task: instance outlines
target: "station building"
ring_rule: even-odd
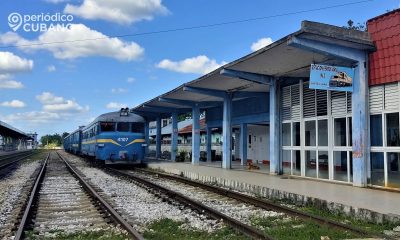
[[[200,154],[200,113],[205,112],[207,139],[211,139],[212,128],[222,128],[222,168],[232,169],[232,154],[238,155],[242,165],[249,160],[259,160],[267,164],[267,171],[271,174],[282,174],[348,184],[361,187],[367,186],[400,189],[400,123],[399,119],[400,105],[400,10],[395,10],[367,21],[368,31],[359,31],[315,22],[303,21],[299,31],[292,33],[257,51],[225,65],[209,73],[135,107],[132,111],[142,115],[147,119],[146,130],[146,141],[149,141],[149,121],[156,121],[156,157],[161,156],[161,119],[172,117],[171,146],[171,159],[176,160],[178,137],[177,115],[191,111],[193,122],[191,143],[193,164],[199,164]],[[320,89],[312,80],[315,73],[322,65],[324,69],[350,69],[354,74],[351,78],[351,90]],[[211,141],[207,141],[207,161],[211,161]],[[349,79],[345,73],[336,70],[343,79]],[[231,141],[234,134],[237,141]],[[325,77],[323,72],[319,77]]]
[[[32,141],[32,137],[29,135],[19,130],[4,122],[0,121],[0,153],[5,152],[20,150],[24,150],[27,149],[28,141]]]

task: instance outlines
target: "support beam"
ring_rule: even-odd
[[[241,91],[237,91],[233,93],[233,98],[245,98],[260,97],[264,97],[268,95],[268,92],[251,92]]]
[[[223,135],[223,149],[222,153],[223,157],[222,162],[222,168],[229,169],[231,168],[232,153],[231,150],[232,134],[231,123],[232,101],[232,96],[228,94],[227,94],[224,99],[223,112],[223,124],[222,122],[223,131],[222,129]]]
[[[320,53],[320,54],[327,55],[346,60],[354,61],[358,61],[363,60],[365,56],[364,51],[347,47],[322,42],[314,40],[297,37],[292,37],[287,40],[287,45],[313,52]]]
[[[205,88],[193,87],[185,86],[184,88],[183,86],[183,91],[186,91],[200,94],[217,97],[222,98],[224,98],[226,94],[226,92],[225,91],[210,89]]]
[[[156,159],[161,158],[161,117],[158,117],[156,120]]]
[[[180,109],[168,107],[157,106],[143,105],[142,106],[143,111],[152,112],[165,113],[169,113],[177,111],[190,111],[190,108],[184,109]]]
[[[211,156],[212,144],[212,129],[211,127],[207,127],[206,129],[207,133],[207,162],[211,163],[210,162],[213,160],[211,158],[212,154]]]
[[[247,130],[247,124],[243,123],[241,124],[240,125],[240,153],[241,165],[245,165],[247,161],[247,135],[248,137]]]
[[[279,118],[279,89],[278,80],[274,80],[270,86],[270,127],[270,131],[269,135],[270,139],[270,174],[275,174],[275,175],[280,173],[281,166],[280,159],[280,152],[281,148],[280,143],[280,123]]]
[[[176,157],[178,150],[178,114],[175,112],[173,112],[172,115],[172,124],[171,141],[171,159],[172,161],[176,161]]]
[[[254,73],[247,72],[230,69],[222,69],[220,72],[220,74],[225,76],[242,79],[245,80],[261,84],[271,84],[271,82],[273,79],[273,77],[266,75]]]
[[[193,119],[192,128],[192,164],[199,164],[200,156],[200,110],[198,106],[194,106],[192,109],[192,121]]]
[[[158,100],[161,102],[165,102],[174,104],[184,106],[192,107],[196,105],[200,107],[200,108],[205,107],[212,107],[222,105],[222,102],[218,101],[212,101],[196,102],[194,101],[177,99],[167,98],[160,97]]]
[[[367,120],[369,115],[368,111],[367,102],[367,98],[368,94],[367,89],[368,80],[366,78],[366,61],[360,61],[357,66],[355,70],[355,76],[353,82],[352,105],[352,129],[353,171],[353,186],[363,187],[367,186],[367,164],[369,157],[367,149],[368,149],[368,142],[369,144],[368,133]]]
[[[145,150],[145,155],[149,154],[148,153],[149,145],[150,144],[149,140],[150,134],[149,129],[150,131],[149,126],[149,122],[146,118],[144,129],[145,129],[145,145],[146,143]]]

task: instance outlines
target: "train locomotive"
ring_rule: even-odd
[[[144,131],[144,126],[145,122],[144,118],[136,114],[130,113],[128,108],[124,108],[119,111],[102,114],[87,126],[81,127],[64,138],[64,149],[68,152],[75,154],[94,158],[98,160],[104,161],[105,164],[142,164],[145,156],[145,149],[146,145]]]

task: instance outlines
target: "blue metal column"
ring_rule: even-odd
[[[352,133],[353,165],[353,185],[356,186],[363,187],[367,186],[367,168],[368,154],[367,150],[368,144],[368,127],[367,123],[368,115],[368,110],[366,102],[367,100],[367,87],[368,81],[366,78],[366,71],[365,67],[366,63],[365,61],[359,61],[357,66],[355,70],[355,74],[353,83],[352,104],[352,117],[353,121],[352,126]]]
[[[207,162],[211,162],[212,161],[211,156],[212,139],[212,128],[208,127],[207,128]]]
[[[231,168],[231,158],[232,154],[231,149],[232,134],[231,123],[231,117],[232,101],[232,97],[230,94],[226,94],[224,98],[223,109],[223,121],[222,125],[223,129],[222,128],[223,135],[222,140],[223,138],[223,149],[222,153],[223,157],[222,162],[222,168],[229,169]]]
[[[240,126],[240,153],[241,165],[245,165],[247,161],[247,125],[246,123],[242,123]]]
[[[270,90],[270,129],[269,135],[270,141],[270,174],[279,174],[280,170],[280,137],[279,139],[280,134],[279,107],[279,87],[276,79],[275,81],[271,81]]]
[[[145,124],[145,145],[146,143],[145,150],[145,155],[149,154],[148,153],[149,145],[150,144],[149,139],[149,133],[150,135],[149,128],[149,123],[146,119]]]
[[[200,122],[199,124],[200,118],[200,110],[198,106],[196,104],[192,109],[192,117],[193,121],[192,128],[192,164],[199,164],[200,154]]]
[[[156,122],[156,159],[161,158],[161,118],[159,117],[157,117]]]
[[[176,157],[178,149],[177,147],[178,143],[178,116],[176,112],[173,112],[172,115],[172,125],[171,142],[171,159],[172,161],[176,161]]]

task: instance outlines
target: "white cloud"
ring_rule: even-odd
[[[95,30],[93,30],[82,24],[71,24],[70,29],[59,31],[48,31],[43,33],[35,40],[29,40],[25,39],[13,32],[8,32],[0,36],[0,43],[17,45],[19,49],[27,52],[31,52],[37,50],[46,50],[51,52],[55,58],[62,59],[73,59],[82,57],[97,56],[111,57],[123,61],[138,60],[144,53],[144,49],[135,42],[125,42],[116,37],[110,38],[102,33]]]
[[[42,103],[43,105],[43,110],[47,112],[53,112],[64,113],[68,114],[75,113],[85,112],[89,110],[88,106],[83,107],[80,105],[74,100],[66,100],[62,97],[54,95],[53,93],[48,92],[44,92],[41,94],[36,96],[36,99]]]
[[[217,63],[215,59],[209,59],[207,56],[201,55],[200,56],[189,58],[179,61],[172,61],[168,59],[165,59],[158,63],[157,66],[159,68],[165,69],[177,72],[188,73],[192,73],[205,74],[210,72],[220,67],[221,66],[226,64],[226,62]]]
[[[53,72],[56,71],[56,67],[54,65],[50,65],[47,67],[47,71],[49,72]]]
[[[43,104],[59,104],[64,102],[64,98],[62,97],[56,96],[52,93],[48,92],[44,92],[41,94],[36,96],[36,99],[40,101]]]
[[[0,52],[0,73],[9,73],[24,72],[32,70],[33,66],[33,61],[28,59],[22,58],[10,52]]]
[[[262,38],[253,43],[252,42],[251,49],[252,51],[256,51],[274,42],[273,41],[270,37],[266,37],[268,38]]]
[[[128,105],[126,104],[114,102],[111,102],[107,104],[106,107],[108,109],[119,109],[128,107]]]
[[[19,100],[13,100],[11,101],[7,101],[0,103],[1,106],[6,107],[18,108],[22,108],[26,106],[27,105],[23,102]]]
[[[43,110],[45,111],[52,112],[74,113],[85,112],[89,110],[89,108],[88,106],[84,107],[80,106],[78,103],[73,100],[66,100],[65,102],[56,104],[48,104],[43,106]]]
[[[3,119],[7,122],[11,122],[20,121],[25,122],[27,121],[33,123],[47,123],[56,120],[60,120],[61,118],[60,114],[47,112],[39,111],[30,111],[32,112],[27,112],[12,114],[3,117]]]
[[[24,85],[20,82],[17,81],[4,78],[1,78],[0,76],[0,90],[1,88],[12,89],[19,89],[24,87]]]
[[[136,81],[136,79],[132,77],[128,77],[127,80],[128,83],[132,83]]]
[[[128,89],[120,88],[112,88],[111,91],[113,93],[123,93],[128,92]]]
[[[161,0],[119,0],[115,1],[105,0],[84,0],[82,4],[78,6],[69,4],[68,3],[63,12],[72,14],[87,19],[95,20],[100,19],[108,21],[115,22],[119,24],[128,24],[139,21],[144,20],[152,20],[155,14],[168,14],[168,9],[162,5]]]

